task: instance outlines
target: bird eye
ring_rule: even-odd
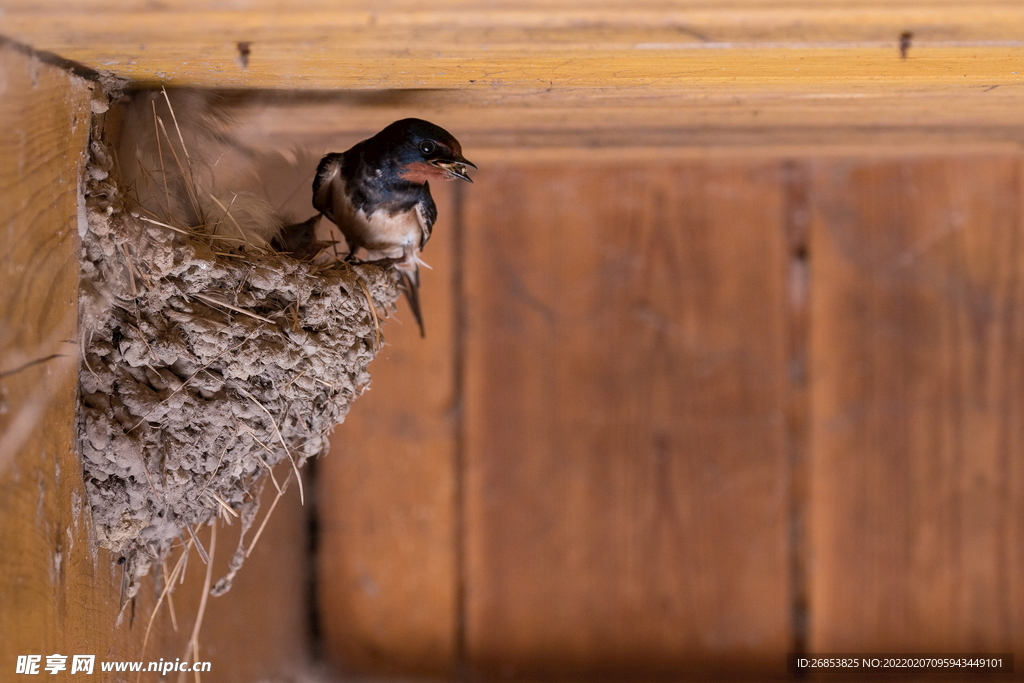
[[[428,155],[432,154],[435,150],[435,144],[430,141],[426,141],[420,144],[420,150],[424,155]]]

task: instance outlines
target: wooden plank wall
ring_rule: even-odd
[[[782,416],[786,393],[785,261],[779,174],[770,164],[687,163],[588,168],[571,165],[501,169],[486,174],[490,191],[468,190],[465,237],[466,287],[465,490],[467,656],[475,669],[493,674],[673,673],[681,669],[770,669],[788,645],[785,426]]]
[[[318,616],[327,657],[349,672],[500,676],[741,673],[781,674],[787,650],[1010,650],[1021,640],[1020,345],[1021,124],[1020,5],[997,0],[975,3],[743,2],[666,14],[661,3],[562,2],[559,13],[540,0],[472,9],[459,0],[428,8],[409,0],[369,13],[358,3],[316,2],[300,11],[273,0],[234,13],[183,0],[157,8],[111,0],[88,10],[18,0],[4,16],[4,35],[154,84],[282,89],[254,142],[273,147],[344,138],[350,143],[377,129],[383,111],[440,118],[483,156],[477,185],[438,190],[442,219],[428,249],[424,293],[429,338],[420,342],[405,310],[374,373],[374,390],[357,405],[319,473]],[[88,112],[87,89],[67,75],[3,46],[2,141],[0,211],[5,223],[0,324],[0,667],[20,653],[76,650],[132,659],[156,596],[149,589],[117,626],[119,575],[109,555],[89,553],[87,511],[71,447],[75,363],[57,357],[74,337],[75,191]],[[302,659],[305,615],[305,515],[293,505],[281,510],[232,594],[211,604],[203,641],[223,680],[244,680]],[[163,614],[147,651],[176,657],[184,640]],[[195,562],[177,610],[194,614],[202,568]],[[271,627],[259,638],[236,635],[256,619]],[[836,158],[871,147],[891,160]],[[897,48],[904,30],[915,33],[908,55]],[[1003,156],[955,156],[949,146]],[[345,87],[369,92],[320,96]]]
[[[389,345],[374,369],[374,388],[353,410],[319,476],[318,615],[327,657],[348,672],[526,677],[735,673],[779,675],[790,650],[1012,650],[1022,638],[1020,404],[1022,172],[1020,156],[943,156],[902,160],[837,158],[638,159],[623,149],[577,162],[564,152],[541,162],[493,154],[473,185],[435,188],[442,219],[428,248],[424,288],[428,338],[421,342],[404,308],[387,330]],[[91,554],[84,496],[71,448],[75,365],[65,356],[75,335],[75,195],[88,116],[87,85],[5,46],[4,146],[19,153],[4,157],[4,287],[0,474],[1,660],[28,653],[94,653],[110,659],[136,657],[156,594],[148,588],[118,625],[119,572],[108,553]],[[210,680],[244,680],[293,665],[306,654],[305,516],[294,503],[282,507],[232,593],[211,603],[201,643],[216,666]],[[146,650],[155,658],[180,655],[204,571],[195,564],[177,603],[181,634],[162,613]],[[238,629],[259,619],[270,627],[241,639]]]
[[[192,630],[206,568],[193,552],[183,585],[174,593],[178,629],[164,606],[143,649],[148,620],[156,601],[157,589],[150,578],[120,618],[121,571],[110,552],[97,551],[75,441],[75,419],[78,360],[77,323],[78,277],[78,192],[89,129],[91,85],[23,51],[3,43],[0,47],[0,188],[0,328],[0,669],[3,680],[12,680],[18,655],[95,654],[97,681],[101,662],[115,660],[172,660],[183,656]],[[251,681],[290,669],[305,660],[308,645],[306,516],[293,492],[279,507],[230,593],[209,601],[200,635],[199,659],[213,663],[203,681]],[[223,574],[236,541],[237,523],[218,538],[214,578]],[[206,530],[202,541],[211,549]]]
[[[392,335],[392,358],[377,361],[372,395],[355,406],[320,482],[323,515],[347,529],[341,542],[325,533],[320,579],[326,655],[348,671],[530,677],[723,672],[781,675],[788,651],[1011,651],[1022,642],[1021,449],[1024,439],[1022,191],[1021,159],[1016,156],[932,156],[918,159],[866,158],[508,164],[490,164],[445,204],[431,259],[458,271],[430,273],[427,342],[419,342],[406,326]]]
[[[1024,260],[1021,159],[1017,158],[957,158],[918,162],[816,164],[812,205],[813,295],[811,350],[813,360],[812,495],[809,515],[814,563],[810,574],[811,646],[817,650],[1020,651],[1024,622],[1024,509],[1021,498],[1024,433],[1024,291],[1021,277]]]

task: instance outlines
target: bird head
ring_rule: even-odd
[[[467,168],[478,168],[463,156],[460,143],[449,133],[441,127],[421,119],[410,118],[398,121],[388,126],[376,136],[396,155],[399,161],[398,176],[413,182],[422,183],[432,180],[449,180],[460,179],[471,182]]]

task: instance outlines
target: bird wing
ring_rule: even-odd
[[[345,207],[348,202],[345,192],[345,183],[341,173],[341,155],[328,155],[322,160],[317,172],[314,182],[313,204],[316,209],[325,215],[333,222],[337,223],[336,216],[337,209]]]
[[[342,171],[343,154],[326,156],[319,166],[314,185],[313,206],[338,227],[345,239],[350,255],[360,248],[373,249],[373,232],[370,225],[370,219],[362,209],[357,211],[349,194],[349,187]]]
[[[421,228],[421,238],[419,246],[420,251],[424,248],[432,233],[432,227],[436,220],[437,216],[437,208],[429,194],[425,201],[419,202],[416,206],[416,212]]]

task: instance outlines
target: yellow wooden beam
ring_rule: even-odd
[[[695,0],[683,8],[655,0],[502,0],[482,6],[468,0],[392,0],[379,12],[353,0],[308,0],[297,10],[278,0],[250,0],[244,10],[210,10],[202,0],[165,0],[158,9],[137,0],[93,0],[87,9],[50,0],[9,0],[0,19],[0,35],[132,80],[135,85],[278,91],[277,100],[239,111],[252,126],[242,128],[255,147],[267,144],[341,147],[363,138],[400,116],[421,116],[447,126],[484,155],[534,157],[534,150],[576,150],[555,156],[606,155],[625,148],[674,153],[684,149],[752,152],[754,145],[771,153],[808,148],[889,148],[896,140],[923,152],[956,147],[1018,153],[1024,144],[1024,5],[1019,1]],[[900,49],[901,35],[910,32],[905,58]]]
[[[306,3],[297,11],[277,2],[256,2],[243,11],[207,10],[199,0],[162,3],[162,9],[151,9],[139,2],[95,2],[87,9],[52,0],[9,2],[0,21],[0,34],[94,68],[109,70],[143,84],[267,89],[414,88],[506,89],[548,87],[680,87],[690,85],[829,86],[837,90],[853,84],[899,84],[1022,83],[1024,52],[1024,3],[990,0],[963,4],[939,0],[903,3],[889,2],[752,0],[699,4],[689,9],[665,8],[653,3],[524,2],[484,8],[465,2],[392,3],[387,11],[368,11],[353,3]],[[900,59],[900,34],[912,32],[907,59]],[[247,60],[240,52],[239,42],[248,44]]]

